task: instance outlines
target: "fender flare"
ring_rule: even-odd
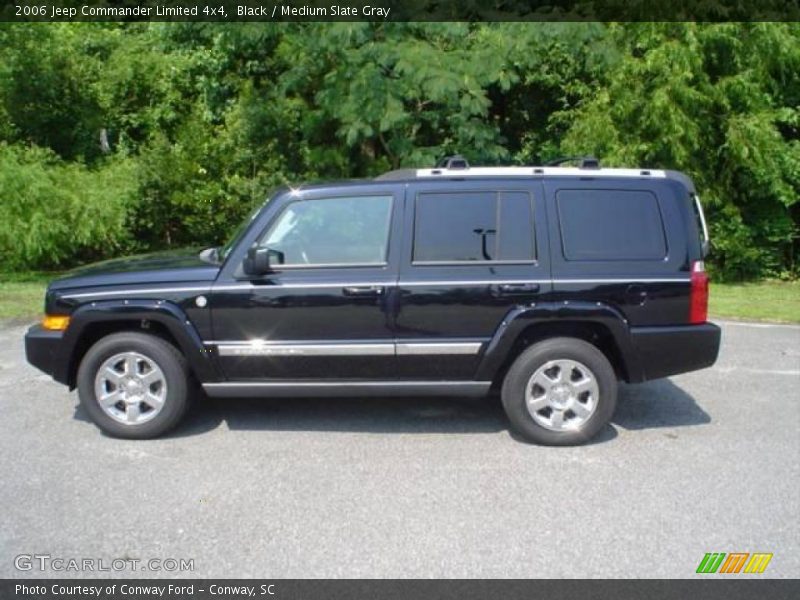
[[[56,367],[53,376],[56,381],[73,386],[70,375],[75,367],[75,351],[89,326],[99,323],[110,323],[122,321],[145,321],[154,322],[164,326],[177,343],[188,363],[190,369],[200,382],[215,382],[221,380],[220,374],[212,355],[205,347],[196,329],[181,308],[174,303],[162,300],[117,300],[95,301],[80,306],[71,314],[70,323],[59,346],[59,355],[55,361]]]
[[[476,379],[486,381],[493,380],[506,361],[515,343],[524,330],[532,326],[574,323],[595,325],[599,324],[609,331],[618,350],[629,382],[637,382],[645,380],[641,364],[632,342],[629,325],[622,313],[610,305],[602,303],[564,301],[514,307],[505,317],[486,346],[477,370]]]

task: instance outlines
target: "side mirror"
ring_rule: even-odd
[[[242,265],[243,272],[247,275],[256,276],[264,275],[270,272],[272,263],[283,264],[284,256],[282,252],[268,248],[254,246],[249,249]]]

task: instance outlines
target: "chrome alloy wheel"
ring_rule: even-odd
[[[164,373],[155,361],[145,355],[135,352],[124,352],[115,355],[103,362],[95,375],[95,396],[100,407],[108,416],[121,423],[128,425],[136,425],[151,420],[162,410],[167,396],[167,385]]]
[[[566,359],[558,359],[549,361],[536,370],[526,386],[526,408],[536,423],[547,429],[554,431],[566,431],[578,429],[589,419],[596,410],[599,396],[599,387],[595,376],[589,368],[577,361]]]

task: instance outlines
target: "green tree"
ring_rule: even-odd
[[[800,150],[798,143],[798,108],[800,97],[800,49],[797,23],[746,24],[644,23],[635,27],[616,25],[609,32],[620,53],[619,62],[605,72],[600,84],[577,108],[552,115],[554,121],[569,125],[562,146],[566,153],[594,153],[610,165],[636,165],[680,169],[691,175],[707,205],[714,239],[713,264],[724,277],[735,278],[780,274],[796,270],[795,256],[798,233],[798,205]]]
[[[7,119],[5,127],[0,124],[0,133],[6,141],[20,141],[48,147],[66,159],[94,159],[101,155],[100,136],[102,118],[91,84],[96,77],[98,64],[93,55],[92,43],[83,34],[98,32],[97,28],[65,23],[45,24],[6,24],[0,30],[0,123]]]
[[[608,166],[644,166],[681,169],[693,177],[708,209],[714,241],[710,264],[725,278],[797,275],[799,163],[800,26],[793,23],[475,23],[242,23],[103,23],[15,24],[0,28],[0,141],[4,168],[0,194],[5,265],[16,267],[65,265],[125,251],[219,242],[274,186],[321,179],[371,176],[394,167],[430,165],[443,155],[460,152],[477,164],[537,164],[562,155],[596,154]],[[47,232],[48,194],[77,215],[102,214],[108,230],[64,219]]]

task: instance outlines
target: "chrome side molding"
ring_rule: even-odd
[[[378,356],[401,355],[463,355],[476,354],[480,351],[483,341],[458,342],[400,342],[396,344],[392,341],[378,342],[369,342],[363,341],[342,343],[272,342],[264,340],[254,340],[250,341],[208,341],[204,344],[217,346],[219,356]]]
[[[301,343],[279,344],[267,343],[255,341],[247,343],[221,344],[216,347],[220,356],[362,356],[395,355],[394,343],[365,343],[343,344],[305,344]]]
[[[460,355],[477,354],[480,350],[482,343],[478,342],[458,343],[454,342],[440,343],[433,342],[429,343],[406,343],[398,342],[396,346],[396,351],[397,355]]]

